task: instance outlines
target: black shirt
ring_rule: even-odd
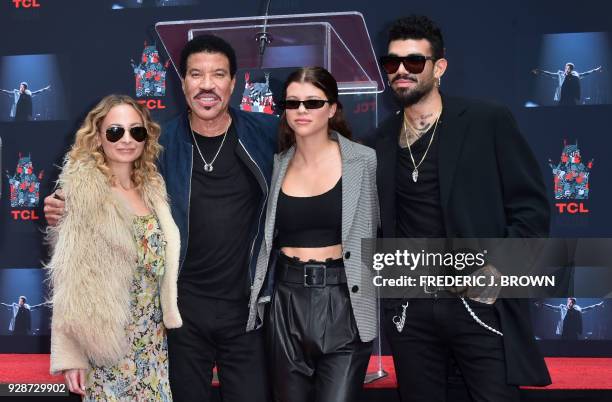
[[[259,184],[249,169],[237,155],[238,139],[236,131],[232,124],[219,154],[213,165],[213,172],[205,172],[203,167],[204,163],[194,143],[193,150],[193,163],[189,215],[189,237],[186,257],[179,279],[180,292],[187,292],[195,296],[215,298],[232,301],[248,301],[250,285],[248,265],[252,238],[251,232],[262,194]],[[222,142],[223,136],[205,137],[194,133],[197,143],[206,161],[210,163]]]
[[[303,247],[310,248],[331,246],[341,244],[342,210],[342,182],[340,178],[333,188],[322,194],[309,197],[296,197],[285,194],[281,188],[277,204],[276,225],[277,231],[277,247]]]
[[[414,169],[414,165],[410,157],[408,148],[401,148],[398,143],[398,161],[396,165],[396,195],[397,217],[397,237],[445,237],[444,219],[441,207],[438,174],[438,143],[440,124],[438,124],[435,136],[424,160],[418,169],[418,180],[414,182],[412,176]],[[418,165],[426,150],[434,130],[433,127],[410,146],[415,163]]]

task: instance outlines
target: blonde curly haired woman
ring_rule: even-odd
[[[56,227],[50,227],[48,237],[54,249],[48,266],[52,293],[53,312],[51,344],[51,373],[63,373],[71,392],[79,393],[87,401],[149,400],[172,401],[168,377],[166,329],[180,327],[182,323],[177,304],[176,287],[179,253],[179,234],[170,212],[164,183],[155,164],[161,148],[158,142],[161,127],[152,121],[148,111],[127,95],[110,95],[101,100],[87,115],[66,158],[58,183],[65,197],[65,213]]]

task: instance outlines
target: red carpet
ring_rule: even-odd
[[[579,390],[612,390],[612,358],[545,358],[553,383],[545,389]]]
[[[63,383],[63,376],[51,376],[49,373],[49,354],[0,354],[0,383]]]
[[[552,384],[546,388],[536,387],[523,387],[525,388],[559,390],[612,390],[612,358],[550,358],[545,358],[552,380]],[[394,388],[397,386],[394,367],[391,356],[383,356],[383,368],[388,374],[388,376],[365,386],[367,388]],[[372,372],[377,370],[377,362],[372,358],[367,372]]]
[[[552,377],[553,384],[545,388],[553,390],[612,390],[612,358],[546,358],[546,362]],[[63,378],[59,376],[52,376],[48,373],[49,363],[49,355],[43,354],[0,354],[0,383],[52,383],[63,382]],[[390,375],[365,386],[372,389],[395,388],[397,385],[391,356],[383,356],[383,368]],[[369,371],[376,371],[376,361],[371,359]]]

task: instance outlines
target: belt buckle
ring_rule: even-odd
[[[325,264],[306,264],[303,266],[304,272],[304,281],[303,283],[304,287],[314,287],[321,288],[326,286],[326,268],[327,268]]]

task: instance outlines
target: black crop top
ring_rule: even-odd
[[[277,236],[277,247],[303,247],[308,248],[323,247],[341,244],[342,202],[342,179],[340,178],[334,187],[325,193],[310,197],[297,197],[286,195],[281,188],[278,199],[276,220]]]

